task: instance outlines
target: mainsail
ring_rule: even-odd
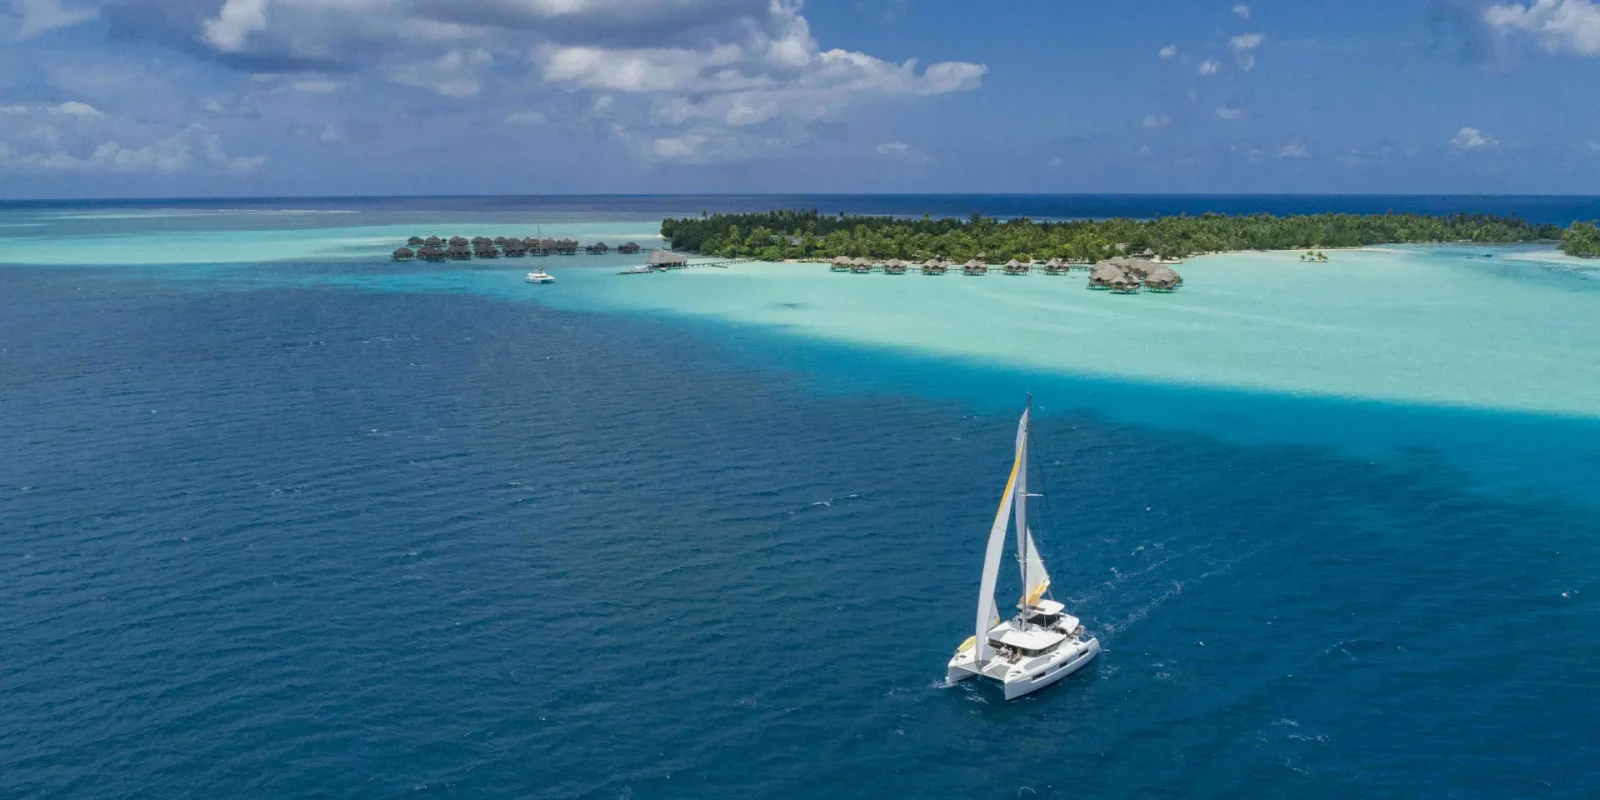
[[[1026,411],[1019,423],[1014,462],[997,514],[992,525],[986,551],[976,619],[977,663],[986,663],[995,653],[988,640],[988,632],[998,621],[994,594],[1009,516],[1015,503],[1025,503],[1025,499],[1018,499],[1026,491],[1019,491],[1019,473],[1025,483],[1028,415]],[[1019,511],[1020,530],[1026,531],[1024,511]]]

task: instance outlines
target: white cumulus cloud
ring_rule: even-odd
[[[1518,2],[1499,3],[1487,6],[1482,13],[1483,22],[1492,31],[1502,36],[1527,36],[1550,53],[1585,57],[1600,56],[1600,4],[1592,0],[1534,0],[1529,5]]]
[[[207,19],[203,24],[204,40],[222,53],[235,53],[244,50],[247,38],[253,33],[265,30],[268,24],[267,17],[268,0],[225,0],[215,18]]]
[[[1151,114],[1144,117],[1143,122],[1143,127],[1148,128],[1161,128],[1169,126],[1173,121],[1167,114]]]
[[[1242,18],[1247,20],[1251,18],[1251,9],[1249,5],[1240,3],[1233,6],[1232,13]]]
[[[1217,73],[1220,69],[1220,63],[1214,60],[1205,60],[1199,66],[1198,71],[1201,76],[1208,76]]]
[[[1178,50],[1177,46],[1175,44],[1171,44],[1161,48],[1158,52],[1159,57],[1162,59],[1171,59],[1177,56]]]
[[[1229,121],[1236,121],[1242,119],[1244,113],[1242,109],[1233,105],[1228,105],[1217,108],[1215,113],[1218,118]]]
[[[1279,152],[1277,157],[1280,159],[1304,159],[1308,157],[1309,153],[1307,148],[1304,144],[1292,143],[1282,148]]]
[[[1229,48],[1233,53],[1237,64],[1242,70],[1247,71],[1252,70],[1256,63],[1257,54],[1265,38],[1262,33],[1251,33],[1233,37],[1229,43]]]
[[[76,101],[66,101],[51,109],[51,113],[86,118],[101,118],[106,115],[88,104]]]
[[[1449,142],[1451,148],[1458,152],[1470,152],[1479,151],[1494,147],[1499,144],[1498,140],[1476,128],[1464,127]]]
[[[0,168],[42,171],[169,173],[201,171],[213,174],[246,175],[258,171],[266,161],[265,156],[238,157],[227,154],[219,136],[201,125],[191,125],[143,146],[126,146],[116,139],[108,139],[97,144],[71,145],[57,132],[45,126],[38,126],[0,143]]]
[[[392,81],[454,98],[492,97],[514,115],[519,93],[529,91],[528,68],[537,87],[616,97],[609,109],[594,108],[584,119],[606,118],[619,126],[611,135],[632,147],[642,159],[705,162],[766,156],[809,140],[818,125],[845,121],[848,110],[865,104],[916,99],[980,89],[987,66],[959,61],[886,60],[865,52],[824,47],[813,37],[800,0],[247,0],[213,0],[196,16],[192,0],[117,0],[123,8],[148,8],[158,18],[173,21],[175,38],[187,47],[195,43],[227,64],[265,64],[275,71],[356,74],[366,69]]]

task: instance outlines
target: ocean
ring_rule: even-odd
[[[409,234],[549,235],[653,245],[661,215],[783,206],[869,213],[1065,217],[1221,211],[1496,211],[1554,223],[1600,216],[1595,198],[1227,198],[870,196],[223,200],[0,205],[0,658],[0,797],[1345,797],[1594,797],[1600,753],[1600,543],[1600,266],[1532,248],[1401,247],[1338,253],[1314,268],[1273,253],[1191,259],[1171,297],[1087,293],[1076,277],[850,276],[800,264],[616,276],[640,258],[618,255],[399,265],[386,257]],[[991,686],[943,683],[945,659],[970,632],[985,534],[1004,483],[1016,419],[1029,392],[1035,400],[1035,531],[1062,600],[1106,648],[1087,670],[1010,704]],[[558,276],[549,287],[521,282],[534,266]]]

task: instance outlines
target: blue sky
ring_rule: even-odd
[[[790,0],[0,0],[0,136],[0,197],[657,192],[1140,192],[1592,193],[1600,189],[1600,0],[1369,0],[1260,2],[852,0],[803,4]]]

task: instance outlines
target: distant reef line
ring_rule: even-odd
[[[703,214],[699,217],[663,219],[661,233],[675,249],[713,256],[774,261],[838,257],[921,260],[931,258],[1039,261],[1058,258],[1086,264],[1118,256],[1148,253],[1171,259],[1218,252],[1354,248],[1374,245],[1466,243],[1487,245],[1550,242],[1572,257],[1600,258],[1600,227],[1594,222],[1575,222],[1568,227],[1530,222],[1521,218],[1480,214],[1423,215],[1407,214],[1224,215],[1215,213],[1136,219],[1081,220],[1053,222],[1018,218],[999,220],[974,214],[967,218],[824,215],[813,209],[731,214]]]

